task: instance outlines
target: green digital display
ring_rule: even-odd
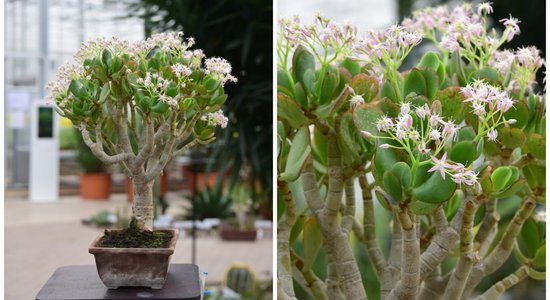
[[[38,138],[53,138],[53,121],[54,117],[53,112],[53,108],[49,107],[39,107],[38,110]]]

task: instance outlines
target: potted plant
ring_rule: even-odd
[[[108,200],[111,192],[111,175],[107,170],[105,164],[94,155],[84,141],[78,132],[75,135],[75,148],[77,152],[77,161],[80,165],[82,170],[80,177],[80,194],[83,199],[97,199]]]
[[[70,119],[81,132],[84,141],[94,155],[106,164],[119,164],[126,175],[132,180],[134,188],[133,217],[129,228],[121,231],[107,230],[92,243],[89,250],[95,257],[99,275],[106,286],[113,289],[122,286],[146,286],[157,289],[163,286],[167,272],[169,258],[174,250],[178,232],[174,230],[153,231],[153,201],[152,197],[153,181],[173,157],[196,145],[208,143],[215,139],[214,130],[216,126],[226,127],[227,120],[220,108],[228,97],[224,92],[224,83],[237,80],[231,75],[231,65],[222,58],[206,58],[201,50],[191,50],[195,40],[191,38],[183,39],[183,33],[159,33],[143,41],[132,43],[114,37],[110,39],[101,38],[83,43],[75,57],[77,62],[61,66],[54,81],[47,86],[51,92],[50,99],[59,114]]]
[[[254,218],[249,216],[248,215],[252,203],[250,197],[250,187],[245,183],[241,182],[234,187],[230,194],[232,201],[232,208],[235,218],[224,221],[220,225],[220,235],[223,240],[255,240],[257,236],[257,231],[254,224]]]

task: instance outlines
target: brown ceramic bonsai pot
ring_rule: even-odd
[[[82,198],[85,199],[108,200],[110,196],[111,190],[111,173],[95,172],[93,173],[85,173],[81,174],[80,179],[80,193]]]
[[[257,229],[248,229],[242,230],[226,222],[221,222],[219,232],[221,238],[224,240],[237,241],[251,241],[256,240],[257,236]]]
[[[104,235],[103,233],[95,239],[89,248],[89,253],[94,255],[99,276],[103,283],[110,289],[115,289],[119,287],[149,287],[153,289],[161,289],[165,284],[169,266],[170,256],[174,253],[179,231],[176,229],[163,230],[172,233],[173,237],[168,248],[106,248],[97,246]]]

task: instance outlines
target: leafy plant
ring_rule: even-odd
[[[196,219],[201,220],[208,218],[214,218],[225,219],[231,216],[232,214],[231,206],[232,204],[231,200],[226,193],[223,192],[221,184],[217,184],[212,187],[206,187],[199,191],[193,203],[193,198],[188,200],[194,205],[195,215]],[[185,219],[193,219],[193,209],[189,208]]]
[[[278,200],[281,213],[278,222],[278,285],[280,299],[293,299],[296,283],[315,299],[358,299],[377,298],[372,288],[365,288],[363,281],[372,282],[372,277],[361,278],[358,262],[364,260],[359,243],[363,245],[380,288],[380,299],[469,299],[481,280],[498,270],[514,252],[519,267],[481,293],[478,299],[495,299],[506,290],[527,277],[544,281],[545,219],[538,213],[531,218],[537,206],[544,206],[545,135],[544,96],[533,93],[535,74],[544,63],[535,47],[523,47],[514,51],[499,49],[519,32],[519,21],[511,17],[503,20],[505,30],[500,34],[486,29],[486,17],[492,10],[490,3],[481,3],[475,9],[469,4],[453,7],[428,8],[415,13],[400,26],[393,26],[381,31],[368,31],[360,38],[355,27],[318,16],[313,24],[302,24],[298,17],[280,20],[278,48]],[[400,65],[423,38],[432,42],[440,51],[425,53],[415,67],[403,71]],[[512,205],[516,208],[511,218],[500,218],[496,203]],[[390,248],[381,246],[377,237],[382,231],[392,232]],[[386,210],[392,220],[390,224],[374,211],[375,200]],[[363,215],[358,219],[356,213],[357,201],[362,201]],[[354,194],[357,181],[362,195]]]
[[[236,78],[231,75],[231,66],[226,60],[216,57],[205,59],[204,53],[200,49],[192,50],[194,38],[183,39],[183,33],[163,33],[154,35],[146,40],[133,43],[116,38],[107,39],[101,38],[84,43],[76,54],[76,63],[68,63],[61,67],[55,79],[46,86],[51,92],[49,99],[59,114],[69,119],[80,130],[85,143],[96,157],[106,164],[120,164],[125,174],[132,180],[134,188],[133,212],[139,229],[152,231],[153,209],[152,189],[154,180],[173,157],[198,144],[206,144],[215,139],[215,126],[226,127],[228,120],[220,109],[227,98],[223,88],[226,82],[235,82]]]

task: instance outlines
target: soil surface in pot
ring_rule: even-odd
[[[100,240],[99,245],[100,247],[111,248],[169,248],[172,237],[171,232],[161,231],[152,231],[140,230],[137,226],[135,220],[132,220],[128,228],[118,231],[111,231],[105,230],[104,237]]]

